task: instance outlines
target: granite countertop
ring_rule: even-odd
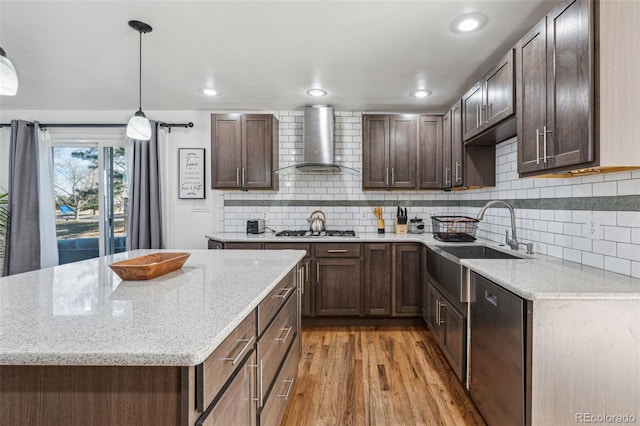
[[[306,252],[297,250],[267,251],[254,250],[232,251],[204,250],[180,250],[192,253],[182,269],[148,281],[123,281],[107,267],[112,262],[139,256],[161,250],[138,250],[0,278],[0,364],[39,365],[196,365],[204,361],[213,351],[303,257]]]
[[[640,279],[635,278],[536,253],[528,256],[521,250],[518,254],[527,258],[520,259],[461,259],[462,265],[488,278],[521,297],[532,301],[541,300],[614,299],[640,300]],[[240,233],[214,233],[205,235],[206,238],[224,242],[342,242],[419,242],[429,247],[446,245],[483,244],[507,252],[512,252],[508,247],[501,246],[495,242],[478,240],[474,243],[444,243],[434,239],[431,233],[416,234],[374,233],[362,233],[354,237],[277,237],[273,234],[248,235]]]

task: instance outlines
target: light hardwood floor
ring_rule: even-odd
[[[346,327],[304,327],[302,334],[302,354],[297,382],[282,425],[294,425],[486,425],[445,360],[432,335],[425,327]]]

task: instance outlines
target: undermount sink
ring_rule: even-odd
[[[435,246],[439,249],[459,259],[526,259],[527,256],[519,254],[514,254],[495,249],[482,245],[447,246]]]

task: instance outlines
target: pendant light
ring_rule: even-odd
[[[142,96],[142,34],[152,32],[152,27],[145,23],[140,21],[131,20],[128,23],[131,28],[139,32],[140,36],[139,47],[139,109],[130,120],[128,123],[126,133],[128,138],[140,140],[149,140],[152,134],[150,122],[146,117],[141,108]]]
[[[14,66],[7,56],[5,51],[0,47],[0,95],[12,96],[16,95],[18,87],[18,79],[16,71]]]

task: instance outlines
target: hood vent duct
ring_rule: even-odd
[[[347,172],[353,174],[359,174],[358,170],[334,163],[334,112],[332,107],[326,106],[309,106],[304,109],[303,132],[303,162],[299,164],[286,167],[276,170],[276,173],[283,174],[288,174],[294,172],[319,173],[336,173]]]

